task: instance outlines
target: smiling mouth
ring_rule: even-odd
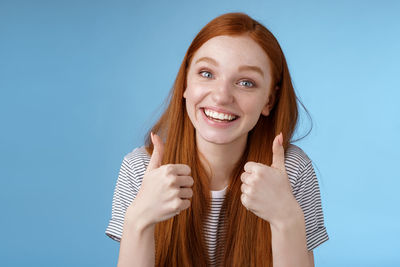
[[[202,108],[202,112],[205,114],[208,119],[218,122],[231,122],[239,118],[239,116],[228,114],[217,112],[204,108]]]

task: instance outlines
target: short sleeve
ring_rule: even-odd
[[[122,236],[125,213],[132,202],[135,198],[140,188],[144,173],[150,157],[146,153],[144,147],[135,149],[124,157],[120,169],[113,196],[111,218],[105,232],[106,235],[116,241],[120,242]]]
[[[295,185],[295,197],[299,204],[303,212],[305,221],[307,248],[310,251],[329,239],[326,228],[324,224],[324,218],[321,203],[320,191],[318,181],[311,160],[308,160],[304,165],[300,167],[298,178]]]

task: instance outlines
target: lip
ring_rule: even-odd
[[[234,120],[229,122],[220,122],[214,121],[208,118],[205,113],[204,110],[204,108],[200,108],[200,112],[201,112],[203,118],[207,124],[213,127],[215,127],[223,129],[230,127],[236,124],[240,117],[238,117]],[[226,113],[229,114],[233,114],[231,113]],[[219,111],[222,112],[224,111]]]
[[[215,111],[217,112],[226,114],[234,116],[238,118],[240,117],[236,114],[232,112],[228,111],[227,110],[215,107],[206,106],[201,108],[202,110],[206,109]]]

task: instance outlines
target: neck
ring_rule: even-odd
[[[198,150],[201,154],[200,159],[207,172],[207,173],[210,178],[210,190],[217,191],[224,189],[229,183],[230,175],[237,163],[240,159],[244,151],[246,144],[247,140],[247,136],[239,138],[228,144],[217,144],[209,142],[200,137],[200,139],[196,134],[196,141]]]

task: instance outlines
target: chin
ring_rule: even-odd
[[[218,140],[212,139],[208,139],[210,140],[205,140],[207,141],[214,144],[218,145],[222,145],[226,144],[231,143],[230,141],[222,139]]]
[[[210,135],[204,134],[206,135],[200,134],[201,138],[206,141],[210,143],[221,145],[226,144],[232,143],[235,139],[234,137],[230,136],[221,136],[220,134],[216,135]]]

